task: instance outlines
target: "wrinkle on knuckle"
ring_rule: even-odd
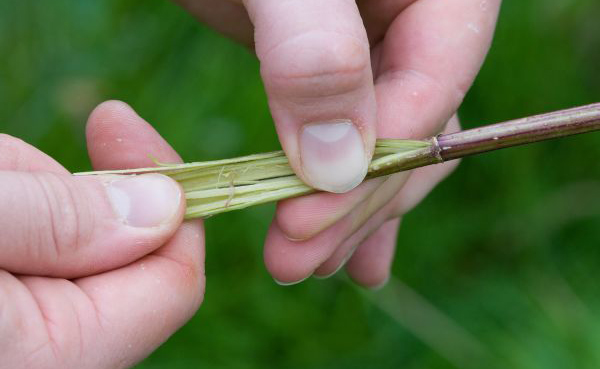
[[[47,222],[40,237],[40,243],[39,248],[43,248],[40,253],[46,257],[50,257],[55,261],[71,255],[79,251],[84,244],[83,240],[88,240],[91,235],[90,218],[90,213],[86,206],[86,196],[78,191],[73,183],[63,176],[50,173],[39,173],[34,175],[39,190],[40,202],[43,215],[42,221]]]
[[[205,280],[204,274],[201,270],[197,262],[193,260],[180,260],[176,258],[168,257],[164,257],[177,266],[175,268],[179,287],[180,287],[184,296],[186,296],[186,304],[182,304],[182,308],[185,312],[185,315],[191,316],[196,311],[203,301]]]
[[[191,258],[185,258],[181,256],[175,257],[166,254],[156,255],[173,266],[174,267],[168,269],[173,270],[173,279],[177,281],[177,285],[187,293],[191,292],[192,300],[196,301],[198,298],[197,294],[199,294],[203,291],[204,285],[204,275],[201,269],[199,262]]]
[[[262,55],[262,73],[268,87],[280,97],[303,98],[325,97],[340,95],[356,90],[368,82],[371,77],[370,58],[368,46],[355,37],[335,32],[317,31],[306,32],[277,44]]]
[[[23,356],[23,363],[25,368],[44,368],[51,367],[47,365],[49,361],[54,364],[52,365],[60,363],[64,364],[64,361],[58,354],[54,344],[51,340],[47,340],[40,343],[27,351]]]

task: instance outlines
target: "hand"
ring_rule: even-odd
[[[0,359],[0,368],[127,368],[148,355],[194,314],[202,300],[204,285],[203,259],[204,255],[202,222],[198,221],[181,223],[185,202],[180,187],[169,178],[162,175],[85,177],[74,177],[48,156],[16,138],[0,134]],[[148,153],[167,161],[179,161],[179,157],[152,128],[122,102],[108,102],[100,105],[90,116],[87,128],[89,154],[96,170],[152,166]]]
[[[501,0],[243,0],[175,0],[200,19],[225,34],[254,48],[261,63],[261,72],[280,141],[297,175],[312,186],[326,191],[344,193],[362,182],[373,151],[375,138],[426,138],[447,129],[454,132],[460,128],[455,113],[478,71],[490,45]],[[347,261],[346,270],[355,281],[365,286],[375,287],[383,284],[388,277],[401,216],[417,203],[454,168],[455,162],[415,171],[412,175],[400,174],[366,183],[342,195],[323,193],[280,202],[267,238],[265,248],[265,262],[274,278],[284,284],[296,283],[311,275],[324,277],[333,274]]]

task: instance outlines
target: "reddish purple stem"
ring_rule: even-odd
[[[444,135],[438,135],[439,153],[444,161],[463,157],[488,151],[550,139],[598,130],[600,130],[600,103],[594,104],[543,114],[509,121]]]

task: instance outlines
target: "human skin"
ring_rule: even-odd
[[[329,277],[345,264],[347,273],[360,285],[374,288],[383,285],[389,276],[401,217],[414,206],[453,169],[456,163],[449,163],[359,184],[363,177],[374,146],[375,138],[425,138],[442,132],[460,130],[456,112],[480,68],[490,46],[501,1],[497,0],[228,0],[174,0],[201,21],[254,50],[261,64],[261,72],[271,111],[282,146],[296,174],[307,183],[326,192],[280,202],[265,242],[264,257],[267,268],[278,283],[293,284],[312,276]]]
[[[75,177],[47,155],[18,139],[7,135],[0,135],[0,313],[0,368],[74,368],[127,368],[149,355],[196,312],[202,301],[204,292],[204,237],[202,221],[182,221],[184,210],[183,193],[175,181],[160,175],[142,176],[132,179],[116,176],[91,178]],[[88,150],[94,169],[119,169],[153,165],[147,154],[148,150],[169,161],[178,162],[180,158],[161,137],[126,104],[112,100],[99,105],[90,116],[87,126]]]
[[[216,29],[256,50],[273,118],[283,147],[296,173],[312,186],[337,193],[322,193],[280,202],[265,243],[265,263],[275,279],[283,284],[295,283],[311,276],[329,276],[347,262],[346,271],[358,284],[378,287],[388,278],[400,218],[454,168],[451,163],[375,180],[354,187],[361,181],[376,137],[421,138],[460,128],[455,113],[479,69],[491,42],[500,0],[379,0],[249,0],[242,2],[222,0],[178,0],[185,8]],[[53,159],[14,137],[0,135],[0,289],[0,368],[128,368],[148,355],[191,317],[202,302],[204,291],[204,238],[201,220],[181,223],[184,211],[181,190],[168,178],[151,174],[134,183],[116,177],[74,178]],[[153,166],[146,154],[149,150],[165,161],[176,162],[181,159],[155,131],[125,104],[113,101],[101,104],[89,117],[87,132],[89,153],[95,170]]]

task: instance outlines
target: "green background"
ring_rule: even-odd
[[[323,281],[311,279],[294,287],[278,287],[263,268],[262,243],[274,206],[264,206],[215,217],[207,221],[207,286],[205,302],[194,318],[138,368],[457,368],[600,368],[600,136],[590,134],[470,157],[402,222],[392,285],[376,293],[364,292],[341,277]],[[103,99],[120,99],[129,103],[145,118],[189,161],[214,159],[278,149],[255,58],[249,52],[198,24],[179,8],[166,1],[0,1],[0,131],[20,137],[50,154],[72,171],[90,170],[85,151],[84,126],[87,114]],[[600,101],[600,4],[597,0],[505,1],[491,53],[460,111],[465,128]]]

